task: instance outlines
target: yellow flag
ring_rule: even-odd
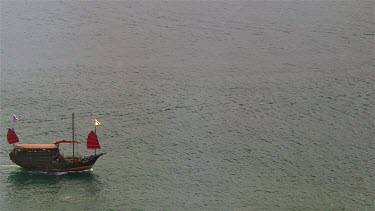
[[[96,118],[95,121],[95,126],[101,125],[101,124]]]

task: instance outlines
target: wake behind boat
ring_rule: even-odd
[[[96,154],[96,150],[101,148],[99,143],[98,138],[94,131],[92,131],[88,134],[86,145],[87,149],[95,149],[95,154],[88,156],[74,156],[74,145],[81,143],[74,140],[74,113],[72,116],[72,122],[73,140],[71,141],[64,140],[60,141],[57,141],[52,144],[18,144],[19,140],[14,130],[8,128],[7,138],[8,144],[14,144],[14,148],[9,155],[11,160],[16,164],[26,169],[34,171],[55,172],[80,171],[91,169],[99,157],[105,154],[105,153]],[[59,149],[59,145],[64,143],[71,144],[73,145],[73,155],[65,157],[61,154]]]

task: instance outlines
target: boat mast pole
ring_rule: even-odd
[[[94,121],[95,129],[94,130],[96,135],[96,121],[94,117]],[[95,150],[95,156],[96,154],[96,148]]]
[[[72,133],[73,147],[73,163],[74,161],[74,146],[75,148],[74,141],[74,113],[72,113]]]

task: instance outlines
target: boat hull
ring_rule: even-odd
[[[32,157],[23,156],[12,152],[10,154],[10,159],[16,164],[28,170],[32,171],[55,172],[79,171],[87,170],[92,168],[92,167],[100,156],[106,153],[102,153],[85,157],[75,157],[74,159],[70,158],[66,158],[62,157],[54,159],[39,159],[35,159]]]

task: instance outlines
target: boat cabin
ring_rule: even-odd
[[[31,153],[36,152],[41,153],[45,153],[58,152],[58,148],[57,145],[53,144],[16,144],[14,147],[14,151],[16,152]]]
[[[33,161],[40,162],[44,162],[48,161],[50,162],[57,159],[60,155],[58,147],[54,144],[17,144],[14,146],[13,153],[12,151],[13,156],[18,157],[22,159],[32,160]]]

